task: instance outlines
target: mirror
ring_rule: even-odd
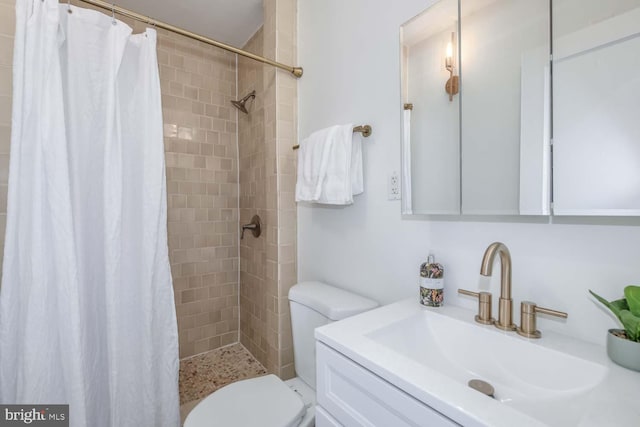
[[[640,0],[553,0],[553,166],[554,215],[640,215]]]
[[[401,28],[401,55],[403,111],[403,130],[402,147],[403,169],[402,214],[460,214],[460,208],[460,97],[452,93],[459,62],[458,51],[458,0],[442,0],[405,24]],[[445,85],[451,79],[451,96],[445,90]]]
[[[462,214],[539,215],[549,213],[549,98],[549,0],[461,0],[461,78]]]
[[[414,109],[404,109],[402,154],[403,160],[403,196],[402,213],[407,214],[442,214],[545,215],[549,213],[550,137],[549,0],[441,0],[401,27],[402,103]]]

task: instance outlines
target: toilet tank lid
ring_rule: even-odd
[[[289,300],[306,306],[318,312],[331,320],[340,320],[345,318],[375,308],[379,304],[375,301],[355,294],[320,282],[311,281],[298,283],[291,288],[288,296]]]

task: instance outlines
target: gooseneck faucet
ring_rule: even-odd
[[[498,321],[495,322],[495,326],[500,329],[510,331],[515,330],[516,326],[513,322],[513,301],[511,295],[511,259],[509,250],[502,242],[495,242],[488,246],[484,254],[481,265],[480,274],[484,276],[491,276],[494,261],[497,254],[500,254],[501,268],[501,294],[499,300],[499,313]]]

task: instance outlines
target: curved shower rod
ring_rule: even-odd
[[[142,22],[146,22],[152,25],[202,42],[260,62],[268,64],[287,71],[297,78],[300,78],[303,74],[303,68],[289,66],[243,50],[180,28],[160,21],[155,20],[149,17],[101,0],[79,0],[81,1],[134,19]]]

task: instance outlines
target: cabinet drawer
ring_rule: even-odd
[[[317,367],[317,403],[342,425],[346,427],[366,426],[371,427],[405,427],[430,426],[441,427],[458,426],[458,424],[414,398],[322,343],[316,341]]]

